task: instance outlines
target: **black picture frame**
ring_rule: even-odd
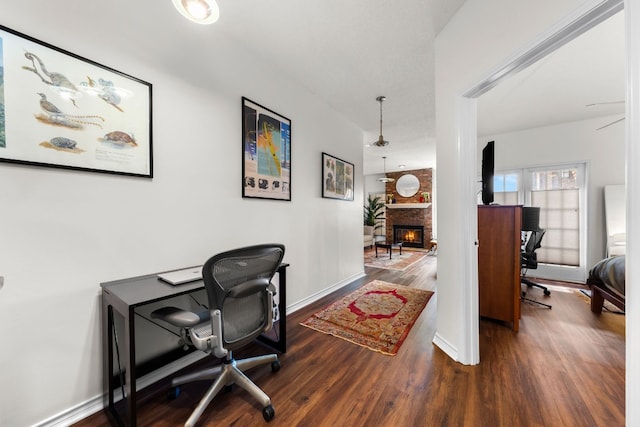
[[[152,85],[144,81],[0,25],[0,162],[153,178],[152,128]]]
[[[291,134],[291,120],[286,117],[242,96],[242,198],[253,198],[291,201],[291,147],[292,143]]]
[[[329,154],[322,152],[322,198],[328,198],[349,201],[354,201],[354,164]]]

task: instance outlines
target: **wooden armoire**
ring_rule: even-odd
[[[518,332],[520,313],[520,297],[521,293],[520,276],[522,206],[492,205],[479,205],[478,210],[478,270],[479,308],[480,316],[511,323],[514,331]]]

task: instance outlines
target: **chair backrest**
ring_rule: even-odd
[[[528,269],[536,269],[538,264],[537,259],[536,249],[540,248],[542,239],[546,231],[543,228],[538,230],[532,231],[521,255],[521,267]]]
[[[268,316],[271,312],[271,299],[268,292],[270,283],[284,256],[285,248],[283,244],[262,244],[228,251],[213,256],[203,265],[203,279],[208,298],[210,311],[220,310],[222,322],[222,338],[226,349],[232,350],[243,346],[260,335],[271,321]]]
[[[525,247],[525,253],[534,253],[536,249],[541,248],[541,242],[546,230],[542,229],[538,229],[540,230],[532,231],[530,236]]]

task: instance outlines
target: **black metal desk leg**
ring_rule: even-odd
[[[126,385],[125,389],[127,393],[126,399],[127,417],[130,426],[135,427],[137,419],[136,380],[136,376],[135,369],[136,365],[135,354],[135,311],[134,307],[129,307],[128,316],[126,320],[125,335],[126,351],[127,355],[126,362]]]
[[[109,305],[106,310],[105,328],[106,330],[106,344],[108,356],[104,367],[106,387],[107,388],[108,406],[108,410],[115,414],[113,368],[114,354],[113,343],[114,337],[113,328],[115,327],[113,313],[113,307]]]

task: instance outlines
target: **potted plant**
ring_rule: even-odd
[[[382,202],[379,196],[372,197],[370,194],[364,207],[364,225],[373,226],[375,230],[383,226],[379,221],[383,218],[385,205],[383,201]]]

